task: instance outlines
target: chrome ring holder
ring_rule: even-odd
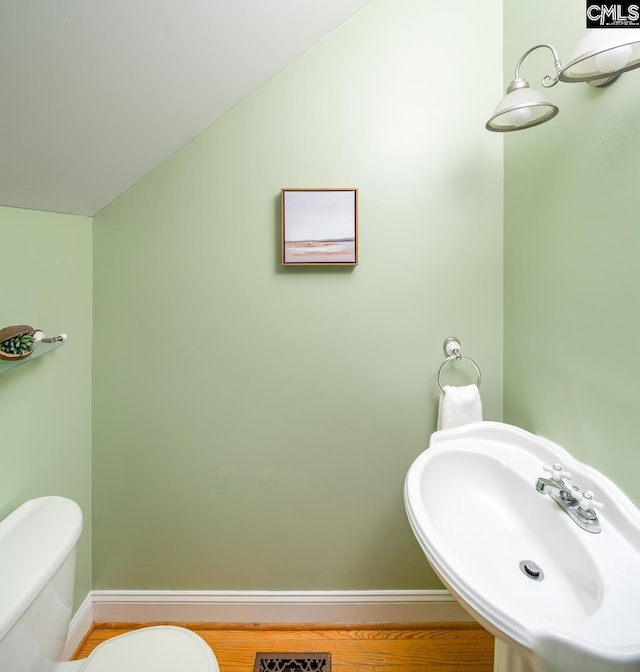
[[[460,341],[454,337],[448,337],[443,344],[443,349],[447,357],[440,367],[438,372],[437,381],[440,388],[444,393],[444,389],[441,380],[441,375],[444,368],[449,362],[456,361],[468,361],[474,368],[477,375],[477,386],[480,387],[481,383],[481,373],[477,364],[471,359],[461,354],[461,348]]]

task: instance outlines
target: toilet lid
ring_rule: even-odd
[[[140,629],[115,637],[100,644],[89,656],[81,672],[219,672],[217,661],[211,649],[201,637],[187,629],[174,626],[154,626]]]

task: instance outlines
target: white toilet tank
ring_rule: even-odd
[[[82,529],[82,512],[76,503],[63,497],[52,496],[29,500],[0,522],[0,672],[51,672],[56,669],[65,643],[72,614],[75,565],[75,548]]]

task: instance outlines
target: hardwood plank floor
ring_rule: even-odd
[[[298,624],[290,625],[272,624],[186,624],[174,623],[188,628],[199,634],[211,647],[217,658],[221,672],[252,672],[256,652],[306,653],[315,652],[331,652],[333,672],[492,672],[494,639],[487,631],[474,623],[446,624],[416,624],[354,625]],[[85,657],[102,642],[115,636],[143,626],[135,624],[96,623],[76,653],[75,659]]]

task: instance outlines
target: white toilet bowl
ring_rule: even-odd
[[[60,664],[56,672],[219,672],[217,661],[210,648],[202,638],[187,629],[173,626],[154,626],[136,630],[117,636],[102,643],[94,649],[88,658]]]
[[[138,629],[103,642],[85,659],[68,662],[60,662],[72,614],[75,567],[75,548],[82,529],[82,513],[77,503],[62,497],[44,497],[28,501],[0,522],[0,660],[0,672],[220,672],[214,653],[203,639],[188,629],[172,626],[156,626]]]

